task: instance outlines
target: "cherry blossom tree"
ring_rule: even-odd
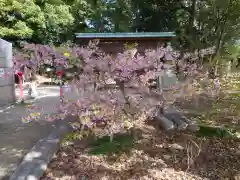
[[[30,55],[31,58],[35,60],[34,66],[38,67],[36,61],[40,64],[43,62],[52,63],[53,59],[57,64],[72,69],[73,74],[72,79],[67,82],[69,86],[69,90],[78,92],[75,98],[70,100],[65,98],[58,108],[62,112],[57,115],[50,115],[46,117],[50,121],[58,119],[62,119],[70,115],[78,118],[78,126],[82,129],[90,129],[93,133],[96,128],[100,127],[113,137],[114,133],[125,130],[127,128],[133,130],[136,123],[140,123],[144,119],[155,116],[156,111],[164,112],[164,107],[173,103],[175,99],[182,96],[185,92],[183,91],[186,85],[192,84],[194,79],[202,76],[201,68],[198,67],[194,61],[190,62],[183,59],[179,59],[179,54],[169,47],[160,47],[154,50],[146,50],[144,55],[137,54],[135,50],[130,50],[126,49],[123,53],[119,53],[115,58],[101,51],[97,45],[97,41],[93,41],[86,47],[76,47],[66,48],[61,51],[47,47],[31,45],[27,48],[32,50],[36,56]],[[156,80],[160,76],[164,75],[169,69],[176,73],[183,74],[185,78],[173,85],[168,90],[164,90],[157,88],[152,85],[153,80]],[[36,119],[40,116],[44,109],[39,112],[39,108],[30,107],[30,116],[22,118],[27,122]]]

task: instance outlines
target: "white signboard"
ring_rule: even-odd
[[[0,68],[0,77],[3,77],[4,75],[4,68]]]

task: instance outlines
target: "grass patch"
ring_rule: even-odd
[[[113,141],[110,141],[110,137],[109,136],[105,136],[100,138],[98,138],[91,143],[90,145],[91,147],[89,151],[89,154],[96,155],[109,155],[113,154],[126,152],[130,150],[133,146],[134,142],[134,140],[132,136],[128,134],[118,134],[114,135]]]
[[[237,132],[237,131],[233,129],[229,129],[220,127],[213,127],[209,126],[201,125],[199,131],[197,131],[196,135],[199,137],[217,137],[222,138],[231,137],[235,137],[235,136]]]

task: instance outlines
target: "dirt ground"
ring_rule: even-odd
[[[216,180],[239,180],[240,176],[240,148],[240,140],[232,138],[225,139],[197,137],[191,134],[185,133],[167,133],[160,131],[157,125],[152,122],[148,121],[144,126],[140,126],[138,130],[138,140],[126,151],[111,155],[100,153],[94,154],[90,153],[91,145],[83,141],[62,148],[50,164],[46,172],[41,180],[45,180],[49,179],[56,180],[131,180],[191,180],[201,180],[205,179]]]

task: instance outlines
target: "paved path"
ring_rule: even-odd
[[[20,104],[5,110],[0,110],[0,180],[4,180],[9,178],[12,173],[20,163],[25,154],[42,138],[50,133],[55,127],[58,122],[57,121],[53,122],[48,122],[41,118],[38,122],[34,122],[27,124],[23,124],[21,120],[22,116],[27,115],[26,109],[24,105]],[[53,103],[59,103],[59,87],[51,87],[39,87],[40,97],[35,103],[37,105],[44,108],[44,113],[56,113],[56,109],[53,107]],[[24,93],[27,94],[26,90]]]

